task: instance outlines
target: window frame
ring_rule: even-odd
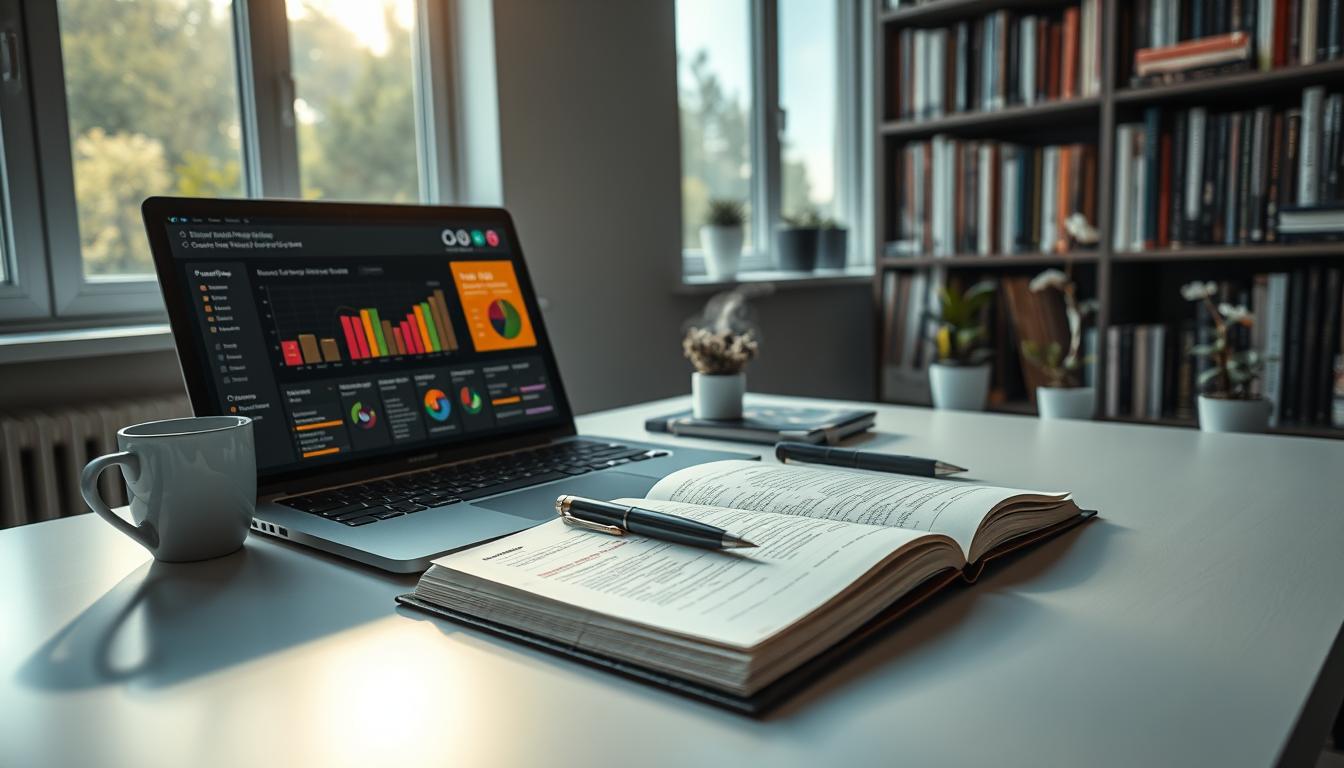
[[[0,0],[0,46],[17,40],[22,62],[17,80],[0,81],[0,103],[4,116],[0,177],[8,282],[0,282],[0,333],[22,320],[24,329],[162,320],[166,315],[158,283],[153,276],[134,275],[87,279],[80,244],[59,13],[56,2],[25,3],[21,0]],[[232,0],[233,35],[241,130],[243,194],[248,197],[299,198],[301,190],[287,0]],[[417,165],[422,202],[449,202],[457,198],[452,93],[452,19],[455,0],[416,0],[414,80]]]
[[[753,216],[750,224],[753,247],[743,253],[739,272],[774,271],[773,233],[781,221],[782,181],[781,117],[785,117],[780,101],[779,32],[779,0],[748,0],[751,32],[749,59],[752,69],[752,199],[748,201],[751,209],[766,214]],[[839,75],[836,134],[841,143],[836,160],[836,210],[844,217],[850,234],[848,266],[871,266],[871,253],[863,236],[868,214],[864,165],[866,132],[862,131],[866,101],[862,96],[868,55],[866,43],[867,18],[861,11],[864,4],[843,0],[827,0],[835,6],[837,26],[837,71]],[[683,279],[706,275],[702,248],[681,248]],[[678,85],[678,113],[680,109],[680,89]]]

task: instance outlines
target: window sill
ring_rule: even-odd
[[[770,284],[779,289],[822,287],[841,285],[863,285],[871,283],[874,269],[870,266],[851,266],[839,269],[819,269],[807,272],[774,270],[757,270],[740,273],[732,280],[716,280],[703,274],[693,275],[684,275],[675,293],[682,294],[699,294],[728,289],[739,285]]]
[[[174,349],[173,339],[168,324],[136,325],[0,334],[0,364],[8,364],[129,354]]]

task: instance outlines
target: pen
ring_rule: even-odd
[[[781,461],[791,460],[842,467],[863,469],[928,477],[937,477],[968,471],[964,468],[933,459],[895,455],[841,448],[834,448],[794,442],[781,442],[776,444],[776,457]]]
[[[562,494],[556,500],[556,512],[567,524],[612,535],[637,534],[681,544],[712,549],[746,548],[758,546],[720,528],[687,518],[653,510]]]

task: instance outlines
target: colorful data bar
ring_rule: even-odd
[[[457,351],[458,342],[449,317],[444,291],[437,288],[422,301],[413,304],[403,317],[395,320],[383,319],[376,308],[362,308],[355,314],[339,314],[341,334],[349,359],[354,360]],[[296,339],[280,341],[285,366],[298,366],[341,361],[342,357],[336,338],[319,338],[314,334],[298,334]]]

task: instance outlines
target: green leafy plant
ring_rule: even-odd
[[[1250,328],[1254,323],[1254,317],[1245,306],[1226,303],[1214,304],[1213,297],[1217,291],[1216,283],[1195,281],[1181,287],[1182,296],[1188,301],[1203,303],[1214,323],[1215,337],[1211,344],[1193,345],[1188,352],[1197,359],[1207,359],[1212,365],[1198,376],[1198,387],[1207,396],[1229,399],[1253,399],[1252,389],[1263,368],[1264,360],[1255,349],[1235,350],[1229,338],[1230,329],[1238,325]]]
[[[1040,293],[1049,290],[1058,290],[1063,294],[1070,338],[1067,350],[1058,341],[1052,341],[1043,346],[1034,340],[1025,340],[1020,344],[1023,357],[1042,372],[1047,378],[1049,386],[1059,388],[1079,386],[1081,369],[1089,360],[1080,353],[1085,319],[1096,310],[1096,301],[1077,301],[1076,286],[1069,275],[1062,271],[1051,268],[1043,271],[1032,280],[1029,287],[1032,292]]]
[[[941,286],[939,290],[940,309],[930,316],[937,323],[934,336],[939,362],[955,365],[977,365],[988,360],[992,352],[986,348],[987,332],[981,318],[982,311],[994,296],[996,289],[995,282],[986,280],[977,283],[960,292],[955,284]]]
[[[735,200],[721,199],[714,199],[709,201],[705,224],[709,226],[728,227],[738,227],[744,225],[746,218],[745,205],[741,202]]]

